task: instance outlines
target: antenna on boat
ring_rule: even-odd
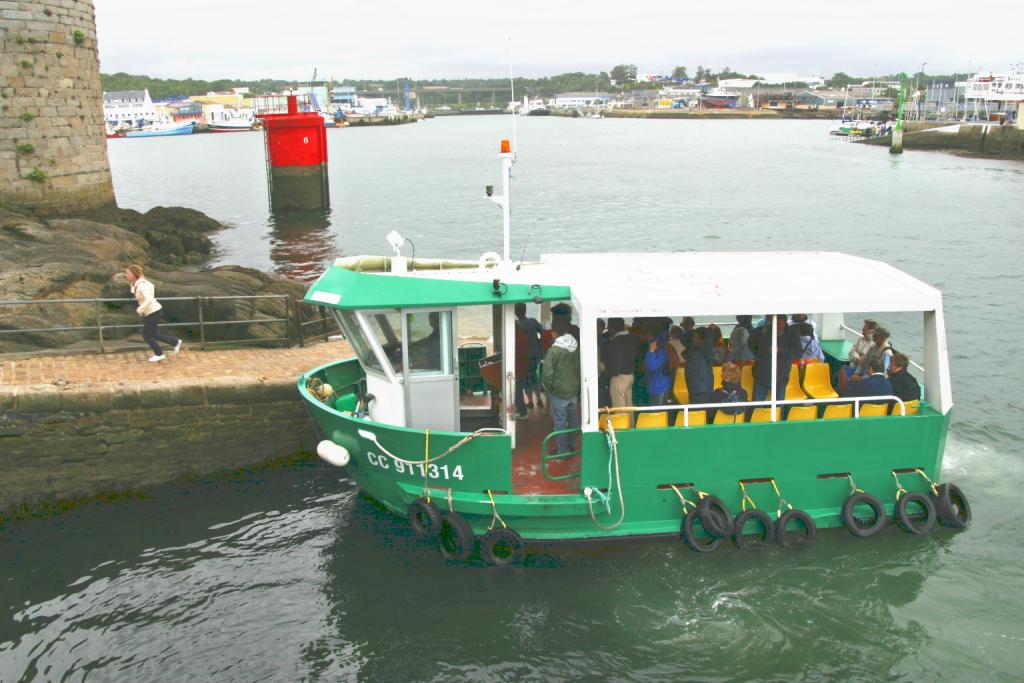
[[[515,106],[516,100],[514,88],[514,81],[512,59],[511,36],[508,36],[509,56],[510,97],[511,95],[510,106],[512,121],[512,146],[513,156],[517,151],[516,117]]]
[[[502,208],[503,218],[503,241],[502,264],[507,267],[511,264],[510,239],[510,190],[511,168],[515,160],[515,154],[513,144],[509,139],[501,139],[499,157],[501,164],[501,171],[502,189],[501,194],[495,195],[493,186],[485,186],[485,193],[487,198]],[[515,124],[514,103],[513,99],[512,141],[515,141]],[[510,57],[510,84],[514,91],[514,84]]]

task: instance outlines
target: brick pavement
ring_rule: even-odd
[[[145,383],[158,384],[169,381],[176,383],[192,380],[213,380],[234,379],[264,382],[293,382],[304,371],[331,361],[354,355],[346,341],[328,341],[301,347],[278,349],[255,348],[201,351],[187,347],[177,356],[168,353],[165,362],[148,363],[149,350],[118,353],[31,357],[0,361],[0,387],[8,387],[50,384],[68,388],[83,388],[87,386]]]

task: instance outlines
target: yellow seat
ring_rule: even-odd
[[[625,430],[630,428],[630,413],[616,413],[611,415],[612,424],[613,428],[617,431]],[[607,430],[608,414],[601,414],[599,417],[599,429],[603,430]]]
[[[753,365],[749,364],[742,365],[741,374],[741,385],[747,394],[747,400],[752,402],[753,398],[754,383],[753,372]]]
[[[829,364],[821,362],[815,362],[806,365],[804,372],[803,388],[808,395],[812,398],[818,399],[831,398],[837,398],[838,394],[831,385]]]
[[[823,419],[853,418],[853,408],[852,404],[838,405],[840,404],[833,404],[831,405],[827,405],[824,411]]]
[[[771,422],[771,409],[768,407],[758,407],[753,410],[750,421],[751,423],[758,422]],[[782,421],[782,411],[781,407],[776,407],[776,421]]]
[[[668,413],[664,411],[659,412],[646,412],[637,414],[636,429],[655,428],[661,428],[668,427]]]
[[[706,410],[691,410],[689,413],[689,427],[706,425]],[[677,414],[675,421],[675,427],[684,426],[684,413],[681,409]]]
[[[817,410],[816,406],[795,406],[790,408],[787,417],[787,421],[792,421],[813,420],[817,418]]]
[[[791,368],[785,394],[785,400],[804,400],[808,397],[801,388],[799,378],[799,369],[795,366]]]
[[[713,374],[714,380],[713,389],[718,389],[722,387],[722,366],[713,366]]]
[[[920,400],[904,401],[905,415],[915,415],[919,413],[920,407]],[[899,416],[901,415],[900,411],[899,404],[894,404],[890,411],[890,415]]]
[[[737,424],[745,422],[745,417],[743,412],[736,415],[729,415],[723,410],[717,410],[714,419],[713,424]]]
[[[681,404],[685,404],[689,403],[689,392],[685,377],[685,372],[683,367],[679,367],[676,371],[673,384],[672,391],[677,403]]]
[[[871,417],[884,416],[888,415],[888,404],[863,404],[860,406],[859,413],[860,417]]]

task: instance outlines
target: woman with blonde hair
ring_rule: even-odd
[[[127,267],[124,272],[125,276],[138,303],[136,311],[139,316],[143,318],[143,338],[153,351],[154,355],[148,359],[150,363],[162,361],[166,358],[161,347],[157,342],[160,341],[173,346],[173,353],[177,354],[182,348],[182,339],[159,333],[158,326],[161,317],[162,307],[155,297],[155,286],[145,278],[143,268],[135,263]]]

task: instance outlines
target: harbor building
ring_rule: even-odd
[[[332,109],[349,112],[355,109],[358,105],[358,100],[355,86],[334,86],[331,92],[331,99]]]
[[[563,93],[555,95],[555,107],[559,109],[602,108],[607,107],[612,99],[611,95],[603,93]]]
[[[103,111],[104,119],[111,128],[120,128],[139,127],[158,120],[157,109],[147,89],[130,91],[108,92],[103,92]]]

